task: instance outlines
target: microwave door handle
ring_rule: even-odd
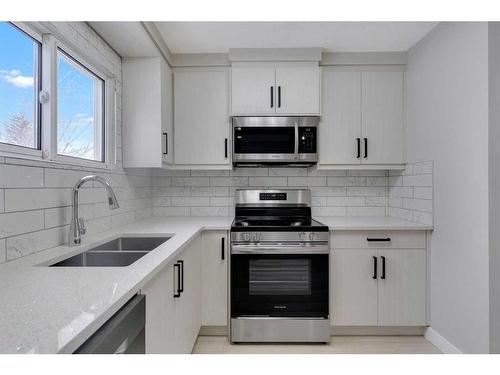
[[[298,125],[299,124],[295,123],[295,145],[294,143],[295,155],[298,160],[299,150],[299,132]]]

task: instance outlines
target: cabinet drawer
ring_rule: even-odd
[[[331,247],[335,249],[345,249],[352,248],[356,249],[365,248],[397,248],[401,249],[408,248],[426,249],[426,235],[425,231],[331,231]]]

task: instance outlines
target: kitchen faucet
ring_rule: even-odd
[[[84,184],[90,181],[97,181],[105,187],[108,197],[108,203],[111,210],[120,208],[118,202],[109,182],[105,179],[99,176],[94,175],[90,175],[80,178],[73,187],[72,196],[72,219],[70,224],[69,241],[69,246],[77,246],[81,244],[81,235],[85,234],[86,231],[83,218],[79,216],[79,190]]]

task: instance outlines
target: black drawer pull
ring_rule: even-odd
[[[272,85],[270,88],[270,107],[273,108],[274,106],[274,88]]]
[[[221,259],[224,260],[225,260],[225,237],[222,237],[221,240]]]
[[[281,106],[281,86],[278,86],[278,108],[282,107]]]
[[[165,132],[162,134],[165,135],[165,152],[162,154],[167,155],[168,153],[168,134]]]
[[[180,285],[181,281],[180,270],[180,264],[177,263],[173,265],[174,267],[174,273],[175,275],[175,270],[177,267],[177,286],[176,290],[174,294],[174,298],[177,298],[181,296]]]
[[[184,261],[182,260],[178,260],[177,262],[180,266],[180,277],[179,292],[184,292]]]
[[[375,279],[377,279],[378,275],[377,269],[377,265],[378,261],[376,256],[373,256],[373,274],[372,278]]]
[[[382,262],[382,274],[381,279],[386,279],[386,258],[383,256],[381,256]]]
[[[226,137],[224,142],[225,152],[225,157],[227,160],[228,156],[228,140]]]
[[[390,242],[391,240],[392,239],[388,237],[386,238],[367,238],[367,241],[370,242]]]
[[[360,143],[361,139],[360,138],[356,138],[357,142],[357,158],[359,159],[361,156],[361,151],[360,147],[361,147]]]
[[[364,138],[364,147],[365,145],[364,149],[365,147],[364,154],[364,158],[367,158],[368,156],[368,139],[366,138]]]

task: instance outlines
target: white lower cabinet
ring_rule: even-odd
[[[174,261],[170,263],[142,289],[141,293],[146,295],[146,353],[191,353],[201,326],[201,269],[200,244],[201,238],[197,237],[190,243]]]
[[[227,288],[229,248],[228,237],[227,231],[207,231],[202,233],[202,245],[201,249],[202,269],[202,295],[201,314],[202,326],[217,327],[227,327],[227,313],[228,288]]]
[[[332,235],[332,245],[342,244],[344,248],[332,248],[331,255],[330,301],[332,325],[337,326],[426,326],[426,265],[425,232],[359,232],[351,232],[339,232],[338,239],[335,239],[336,231]],[[394,244],[402,246],[394,249]]]

